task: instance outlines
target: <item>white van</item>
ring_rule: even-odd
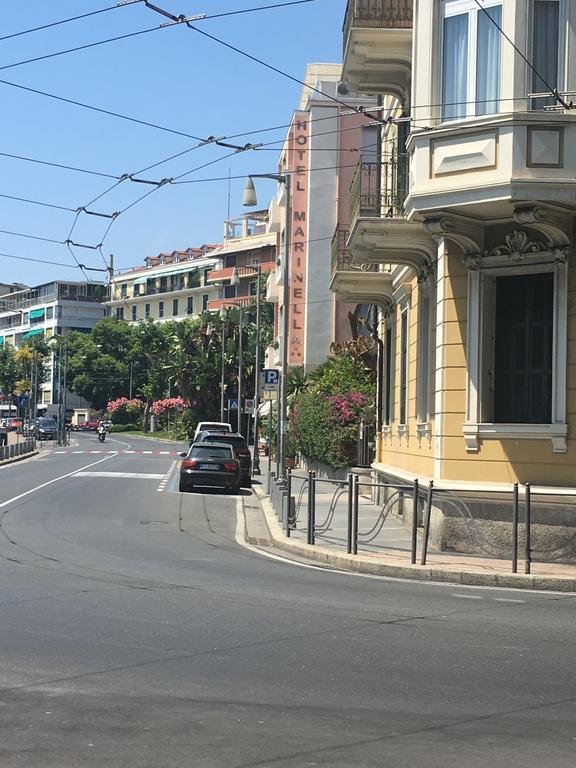
[[[194,438],[202,431],[214,432],[218,433],[225,432],[233,432],[232,426],[230,423],[216,422],[199,422],[197,426],[194,434]]]

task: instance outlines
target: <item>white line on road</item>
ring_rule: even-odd
[[[520,599],[506,598],[492,598],[494,601],[508,603],[515,603],[524,604],[525,600]]]
[[[0,504],[0,509],[1,509],[33,493],[61,480],[66,479],[75,475],[79,472],[108,460],[114,457],[107,456],[77,470],[65,474],[52,479],[1,503]]]
[[[153,454],[153,451],[150,451],[144,450],[140,452],[143,454]]]
[[[157,489],[157,492],[164,492],[166,485],[169,480],[178,460],[174,460],[170,466],[168,470],[163,477]]]
[[[113,472],[99,472],[97,471],[91,472],[80,471],[74,474],[74,477],[89,477],[93,478],[98,477],[128,479],[152,479],[154,480],[163,479],[164,475],[160,474],[146,473]]]
[[[485,599],[481,596],[475,595],[468,595],[453,593],[453,597],[461,599],[478,600],[480,600]]]

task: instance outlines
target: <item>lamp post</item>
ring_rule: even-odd
[[[67,351],[67,335],[54,335],[50,341],[50,345],[58,355],[58,445],[65,445],[66,430],[65,426],[66,410],[67,367],[68,360]],[[60,340],[60,345],[57,341]]]
[[[221,364],[221,377],[220,388],[221,392],[220,403],[220,419],[223,424],[224,422],[225,398],[225,334],[227,313],[225,307],[222,305],[219,312],[219,316],[222,322],[222,341]]]
[[[281,370],[279,416],[279,466],[281,475],[285,476],[285,436],[287,413],[287,382],[288,360],[289,314],[289,299],[290,281],[289,276],[292,210],[291,209],[291,174],[250,174],[247,179],[243,197],[243,206],[257,206],[257,198],[253,178],[265,178],[274,180],[285,186],[286,196],[286,219],[284,231],[284,253],[282,261],[283,315],[281,346]]]

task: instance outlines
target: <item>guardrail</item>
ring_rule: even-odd
[[[520,561],[524,559],[524,572],[529,575],[534,561],[565,560],[572,562],[576,554],[576,534],[559,547],[555,544],[547,549],[542,545],[548,543],[548,535],[542,536],[542,527],[548,507],[541,499],[552,495],[545,489],[533,489],[529,483],[522,485],[516,483],[502,490],[471,489],[465,492],[455,489],[435,487],[432,481],[423,487],[416,478],[413,483],[388,483],[363,481],[357,473],[350,473],[346,480],[319,479],[313,471],[303,474],[294,473],[289,470],[284,478],[270,477],[270,501],[287,538],[295,531],[306,536],[306,544],[315,546],[317,535],[324,539],[339,511],[340,529],[346,532],[346,537],[332,540],[331,546],[338,546],[339,541],[350,555],[358,555],[359,547],[386,548],[386,521],[390,513],[406,519],[411,564],[425,566],[427,562],[433,509],[439,509],[452,518],[455,524],[467,533],[467,539],[476,554],[482,553],[503,560],[509,560],[512,573],[518,573]],[[361,488],[384,490],[385,502],[374,506],[374,514],[363,518],[365,530],[360,529],[359,499]],[[568,490],[555,493],[554,503],[561,505],[569,525],[576,528],[576,492]],[[474,503],[497,505],[500,515],[496,523],[486,526],[487,518],[475,512]],[[319,487],[323,498],[324,520],[317,521],[316,500]],[[458,550],[463,554],[475,555],[469,550]],[[491,534],[491,528],[497,528],[497,535]],[[326,491],[326,486],[333,487],[334,491]]]
[[[4,461],[16,458],[16,457],[30,453],[35,450],[36,444],[34,440],[27,440],[9,445],[0,447],[0,463]]]

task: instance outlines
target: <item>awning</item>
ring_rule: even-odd
[[[0,336],[0,344],[4,344],[4,337],[2,336]]]
[[[147,280],[154,280],[158,278],[167,277],[174,275],[181,275],[189,272],[198,270],[200,267],[195,266],[188,262],[189,263],[184,262],[177,268],[168,269],[154,272],[154,273],[135,279],[132,284],[135,285],[147,283]],[[123,281],[116,278],[117,286]]]
[[[30,320],[37,319],[43,319],[45,316],[45,308],[41,308],[43,309],[39,309],[31,310],[29,313],[29,318]]]
[[[24,333],[22,338],[28,338],[34,336],[39,335],[44,333],[44,329],[34,329]]]

